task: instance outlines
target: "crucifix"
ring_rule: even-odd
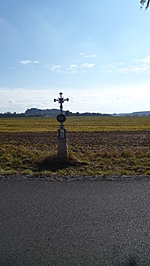
[[[62,115],[63,111],[62,112],[63,109],[63,105],[61,105],[65,102],[63,101],[69,101],[69,99],[68,98],[64,99],[62,96],[63,93],[61,92],[59,93],[60,97],[58,99],[54,99],[54,102],[58,101],[59,104],[60,102],[60,112]]]
[[[58,158],[61,159],[66,159],[67,157],[67,140],[66,131],[65,127],[63,123],[66,121],[66,117],[63,113],[63,104],[65,101],[69,101],[69,99],[68,98],[64,99],[62,95],[64,93],[60,92],[59,95],[61,96],[57,99],[54,99],[54,102],[58,101],[58,102],[60,105],[60,113],[57,117],[57,121],[60,122],[60,126],[58,130]]]

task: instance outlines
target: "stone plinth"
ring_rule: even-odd
[[[58,159],[62,159],[62,160],[67,158],[67,140],[64,138],[59,138],[58,141]]]

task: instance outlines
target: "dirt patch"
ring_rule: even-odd
[[[91,146],[91,147],[112,146],[120,147],[121,146],[126,146],[130,147],[143,146],[143,147],[150,146],[150,131],[137,131],[139,132],[131,131],[117,131],[113,132],[76,132],[78,133],[73,132],[69,132],[67,133],[68,139],[68,143],[72,146],[77,146],[81,145],[87,147]],[[20,145],[23,144],[45,144],[50,146],[52,148],[54,144],[57,144],[57,133],[51,132],[44,132],[40,133],[32,132],[24,132],[22,133],[0,133],[0,145],[5,143],[16,143]]]

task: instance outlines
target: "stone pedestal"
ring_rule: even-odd
[[[58,159],[63,160],[63,159],[67,159],[67,140],[64,138],[58,138]]]

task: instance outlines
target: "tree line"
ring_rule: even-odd
[[[24,112],[26,113],[19,113],[13,112],[15,113],[8,112],[4,113],[0,113],[0,118],[12,118],[23,117],[21,118],[30,117],[56,117],[60,111],[58,109],[58,113],[57,114],[51,113],[47,114],[41,113],[34,113],[36,114],[30,113],[31,114]],[[63,113],[67,116],[112,116],[109,114],[93,113],[94,112],[90,113],[91,112],[80,113],[78,112],[74,113],[68,110]]]

